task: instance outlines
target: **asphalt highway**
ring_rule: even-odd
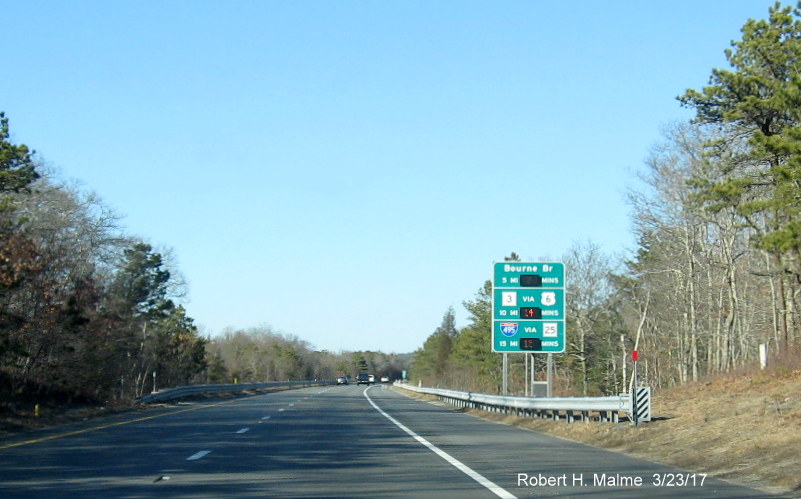
[[[194,402],[150,409],[38,432],[30,432],[0,441],[0,498],[119,497],[327,497],[492,498],[499,497],[769,497],[764,494],[707,477],[695,470],[678,470],[611,452],[484,420],[430,403],[408,398],[385,385],[363,386],[352,385],[305,388],[210,402]]]

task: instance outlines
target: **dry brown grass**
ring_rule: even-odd
[[[636,427],[627,422],[617,424],[596,422],[567,424],[563,421],[529,419],[470,410],[469,412],[483,418],[514,425],[680,467],[695,472],[702,472],[736,483],[760,489],[772,494],[788,494],[801,497],[801,368],[780,368],[769,372],[741,373],[659,391],[653,394],[652,414],[656,420]]]

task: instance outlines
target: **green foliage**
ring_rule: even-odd
[[[411,376],[416,379],[420,379],[426,382],[438,385],[445,377],[454,342],[457,338],[459,333],[455,326],[455,316],[453,308],[449,307],[443,317],[441,324],[428,338],[422,348],[416,351],[411,367]]]
[[[32,157],[34,152],[24,145],[15,145],[10,142],[10,134],[8,120],[3,112],[0,112],[0,193],[13,192],[17,193],[24,190],[39,177]]]
[[[192,382],[207,368],[205,347],[206,341],[198,335],[197,329],[192,319],[186,315],[186,311],[181,305],[174,308],[163,318],[154,324],[154,334],[148,338],[150,354],[153,358],[153,368],[158,374],[161,383],[165,386],[179,386]]]
[[[766,137],[781,133],[784,128],[796,126],[799,111],[790,109],[798,104],[798,89],[801,61],[799,46],[800,22],[793,17],[798,12],[790,7],[782,8],[778,3],[769,9],[769,20],[748,20],[742,29],[743,40],[731,42],[733,49],[727,49],[725,54],[734,71],[714,69],[710,81],[711,85],[701,91],[689,90],[679,98],[683,105],[696,108],[698,121],[710,123],[734,122],[750,128],[754,127]]]
[[[335,371],[338,376],[350,376],[351,370],[350,365],[347,361],[343,360],[337,363],[335,367]]]
[[[367,361],[362,353],[357,353],[354,358],[353,363],[353,368],[356,373],[368,373],[369,367]]]
[[[207,382],[214,384],[222,384],[229,383],[231,379],[226,365],[221,353],[217,351],[212,354],[207,352],[207,363],[208,367],[207,372]]]
[[[475,389],[481,388],[493,392],[501,385],[501,374],[502,364],[500,355],[492,352],[492,342],[491,338],[492,282],[487,280],[477,293],[474,300],[462,302],[469,313],[470,323],[462,329],[455,343],[453,353],[453,363],[457,372],[461,372],[465,378],[473,379]]]
[[[16,145],[11,142],[8,120],[3,112],[0,112],[0,297],[4,291],[19,284],[26,274],[34,271],[40,266],[36,261],[39,255],[36,243],[18,232],[18,224],[11,213],[14,208],[12,193],[27,192],[29,185],[39,177],[32,157],[33,153],[24,145]],[[10,318],[4,318],[0,312],[0,356],[10,348],[8,338],[1,333],[3,326]]]
[[[153,252],[151,246],[140,242],[133,245],[123,251],[123,261],[110,290],[111,305],[119,312],[125,314],[130,313],[136,316],[161,317],[174,307],[173,303],[167,298],[170,279],[170,272],[164,269],[162,255]]]
[[[758,247],[777,254],[801,252],[801,233],[797,221],[801,214],[801,77],[801,14],[798,8],[782,7],[778,3],[770,8],[768,20],[748,20],[742,29],[742,40],[732,42],[732,48],[725,51],[732,70],[713,69],[709,85],[700,91],[688,89],[679,99],[683,105],[696,109],[696,122],[727,127],[730,139],[722,144],[732,144],[736,137],[746,136],[747,147],[736,150],[720,146],[720,142],[709,147],[708,154],[711,159],[730,164],[719,170],[720,176],[704,182],[695,182],[699,198],[714,212],[730,206],[760,233],[755,238]]]

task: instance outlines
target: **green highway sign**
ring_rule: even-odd
[[[492,334],[493,352],[540,352],[557,353],[564,352],[566,347],[565,326],[564,265],[560,262],[504,262],[495,264],[494,270],[492,312],[493,326]]]

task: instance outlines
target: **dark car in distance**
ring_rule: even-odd
[[[364,384],[370,384],[370,379],[368,374],[366,373],[361,373],[359,374],[358,374],[356,379],[357,385]]]

